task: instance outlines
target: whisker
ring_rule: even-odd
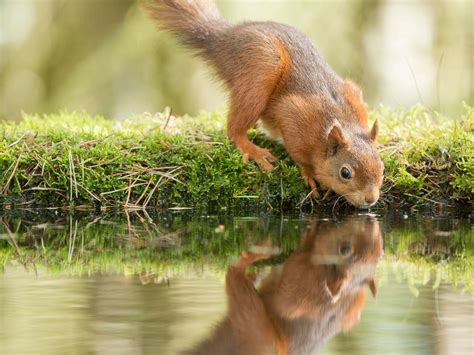
[[[332,211],[333,216],[334,214],[334,212],[337,205],[340,199],[346,196],[348,196],[351,194],[343,194],[345,195],[340,195],[336,200],[333,206]]]

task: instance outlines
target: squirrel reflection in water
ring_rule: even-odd
[[[266,259],[272,255],[261,252],[244,252],[236,264],[229,267],[226,276],[226,289],[228,304],[228,311],[226,317],[217,327],[211,336],[187,353],[192,354],[309,354],[316,353],[325,342],[340,331],[348,331],[359,322],[365,302],[367,288],[375,298],[376,286],[374,279],[376,266],[382,254],[382,241],[380,227],[376,220],[347,220],[343,222],[313,221],[305,231],[298,249],[281,265],[274,267],[258,288],[254,287],[254,282],[246,273],[246,267],[259,260]]]

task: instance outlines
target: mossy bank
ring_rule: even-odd
[[[259,170],[255,163],[243,164],[239,153],[225,137],[225,116],[217,113],[203,113],[196,117],[175,117],[167,113],[152,115],[146,114],[121,122],[114,122],[101,117],[93,117],[83,113],[63,113],[43,116],[25,115],[19,123],[4,121],[0,123],[0,201],[5,208],[56,206],[104,208],[113,206],[181,208],[185,207],[226,208],[237,206],[289,210],[316,205],[334,208],[335,196],[327,196],[325,200],[314,203],[308,196],[308,189],[304,186],[298,170],[281,145],[268,139],[258,131],[251,132],[251,136],[259,145],[269,148],[279,159],[274,171],[267,173]],[[386,168],[386,176],[380,206],[386,203],[429,203],[453,205],[471,203],[474,195],[474,109],[466,106],[462,117],[446,118],[419,105],[404,111],[392,111],[382,108],[371,112],[370,119],[378,118],[381,124],[380,149]]]

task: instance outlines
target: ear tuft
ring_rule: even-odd
[[[369,288],[372,294],[373,298],[376,298],[377,293],[377,289],[376,284],[374,278],[371,278],[371,279],[367,281]]]
[[[337,149],[348,144],[348,140],[344,133],[343,134],[342,128],[338,122],[337,122],[333,125],[328,134],[328,140],[330,148],[330,155],[334,155],[336,153]]]
[[[328,294],[331,298],[331,303],[336,303],[339,299],[341,295],[342,291],[348,280],[348,275],[347,271],[340,271],[336,269],[334,274],[325,281],[325,289]]]
[[[379,131],[379,127],[378,120],[377,118],[374,123],[370,132],[369,137],[373,142],[375,142]]]

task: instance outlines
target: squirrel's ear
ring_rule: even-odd
[[[379,128],[378,119],[376,119],[374,123],[370,132],[369,137],[371,140],[375,142],[376,139],[378,134]]]
[[[341,271],[336,269],[335,274],[329,276],[326,280],[325,285],[325,289],[331,298],[331,303],[336,303],[339,299],[341,295],[342,291],[348,280],[348,275],[347,271]]]
[[[344,146],[348,144],[348,142],[347,138],[343,132],[341,127],[339,123],[337,122],[330,130],[328,134],[329,150],[329,155],[334,155],[337,151],[338,148]]]
[[[372,294],[373,298],[376,298],[377,293],[377,289],[376,284],[374,278],[372,278],[368,280],[367,283]]]

